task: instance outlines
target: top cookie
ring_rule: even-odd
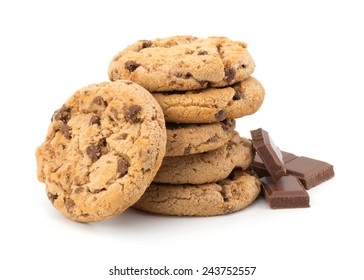
[[[248,53],[246,44],[223,37],[209,37],[205,39],[188,36],[176,36],[152,41],[142,40],[136,42],[117,54],[112,60],[109,67],[109,77],[111,81],[122,79],[129,79],[139,84],[150,91],[170,91],[177,90],[182,91],[198,89],[202,89],[208,87],[221,87],[233,84],[249,77],[253,72],[255,68],[255,64],[250,54]]]
[[[104,83],[88,86],[74,93],[62,107],[54,113],[45,142],[36,151],[38,174],[38,179],[46,184],[47,195],[51,202],[67,217],[75,221],[86,222],[99,221],[117,215],[136,202],[144,192],[152,180],[160,166],[166,149],[166,130],[162,110],[150,93],[140,86],[129,81],[119,81],[111,83]]]

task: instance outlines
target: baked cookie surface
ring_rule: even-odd
[[[221,121],[228,119],[238,118],[255,113],[259,109],[263,102],[265,96],[265,92],[263,87],[257,79],[250,77],[249,78],[232,86],[221,88],[210,88],[198,91],[192,91],[173,93],[153,93],[153,95],[161,106],[164,113],[165,118],[167,122],[190,123],[207,123]]]
[[[186,124],[166,123],[167,131],[167,145],[166,156],[180,156],[192,154],[201,153],[219,148],[227,143],[232,138],[235,127],[235,120],[226,120],[221,122],[206,124]]]
[[[145,40],[138,41],[117,54],[110,63],[108,72],[110,80],[127,79],[132,80],[152,92],[156,91],[187,90],[202,89],[208,87],[220,87],[233,84],[249,77],[255,68],[255,64],[250,54],[248,53],[246,44],[223,37],[218,37],[198,38],[191,36],[176,36],[172,37],[157,39],[153,41]]]
[[[88,86],[74,93],[59,110],[54,113],[45,141],[36,151],[38,179],[46,185],[47,196],[54,206],[70,219],[82,222],[93,222],[112,217],[122,212],[137,201],[151,182],[159,167],[165,154],[166,138],[165,124],[161,108],[149,92],[138,85],[129,81],[117,81],[112,83],[101,83]]]
[[[165,157],[159,170],[153,181],[156,183],[181,184],[203,184],[218,181],[224,179],[231,173],[234,168],[238,167],[245,169],[249,167],[253,160],[255,154],[250,140],[240,137],[236,131],[232,137],[225,145],[220,148],[200,154],[194,154],[186,156],[169,157]]]
[[[251,204],[258,196],[260,192],[260,182],[257,176],[248,171],[244,171],[237,169],[232,172],[227,178],[219,182],[200,185],[173,185],[152,183],[140,199],[133,207],[140,210],[157,214],[183,216],[210,216],[226,214],[238,211]]]

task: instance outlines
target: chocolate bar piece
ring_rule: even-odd
[[[265,198],[269,205],[273,209],[298,208],[303,208],[310,207],[309,202],[309,195],[300,182],[297,178],[293,176],[288,175],[282,177],[278,182],[274,182],[274,180],[270,177],[265,177],[261,179],[262,187]]]
[[[268,133],[264,129],[259,128],[259,129],[251,131],[253,146],[257,153],[261,159],[266,169],[272,178],[277,182],[282,176],[286,174],[286,169],[285,169],[281,151],[279,149],[273,142]]]
[[[288,174],[292,175],[298,178],[302,184],[307,190],[318,185],[323,182],[328,180],[334,176],[333,166],[325,162],[305,157],[299,157],[285,164],[286,169]]]
[[[256,154],[254,160],[251,165],[251,166],[254,170],[258,176],[260,178],[268,176],[270,176],[262,160],[258,154]],[[281,150],[283,161],[285,164],[294,159],[298,157],[297,156],[291,153],[290,153],[282,151]]]

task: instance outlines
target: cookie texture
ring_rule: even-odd
[[[109,66],[109,77],[111,81],[122,79],[129,79],[139,84],[151,92],[156,91],[186,90],[201,89],[208,87],[221,87],[241,81],[249,77],[253,72],[255,68],[255,64],[250,54],[248,53],[246,44],[223,37],[217,37],[199,38],[191,36],[175,36],[167,38],[157,39],[153,41],[145,40],[138,41],[117,54],[112,60]]]
[[[192,123],[207,123],[237,118],[253,114],[259,109],[263,102],[265,95],[264,89],[260,82],[252,77],[250,77],[244,81],[237,83],[232,86],[221,88],[209,88],[204,90],[196,91],[165,93],[154,93],[153,95],[161,106],[164,113],[165,118],[167,122]]]
[[[168,123],[166,124],[167,130],[167,139],[166,156],[180,156],[192,154],[201,153],[219,148],[227,143],[232,138],[235,127],[235,120],[226,120],[221,122],[206,124],[184,124]]]
[[[111,83],[103,83],[91,85],[74,93],[59,110],[55,111],[45,141],[36,151],[38,179],[46,184],[46,192],[49,199],[58,210],[71,220],[82,222],[93,222],[112,217],[122,212],[137,201],[151,182],[161,164],[165,152],[166,140],[165,122],[161,108],[149,92],[140,86],[129,81],[119,81]]]
[[[152,183],[137,203],[132,207],[145,211],[157,214],[183,216],[210,216],[226,214],[238,211],[251,204],[258,196],[260,192],[260,184],[259,180],[255,174],[237,169],[232,172],[228,178],[218,182],[200,185],[173,185]]]
[[[225,145],[218,149],[200,154],[195,154],[186,156],[170,157],[166,157],[163,159],[163,163],[153,181],[157,183],[180,184],[201,184],[213,182],[224,179],[231,173],[234,168],[238,167],[245,169],[249,167],[253,160],[255,153],[250,140],[239,136],[239,135],[236,131],[233,137]]]

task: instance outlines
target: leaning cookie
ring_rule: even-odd
[[[203,184],[221,180],[227,177],[234,168],[238,167],[245,169],[249,167],[254,158],[254,152],[251,141],[242,137],[241,138],[236,131],[234,135],[227,143],[227,144],[218,149],[200,154],[195,154],[186,156],[170,157],[164,157],[162,165],[154,179],[153,182],[157,183],[180,184]]]
[[[199,91],[192,91],[172,93],[153,93],[153,95],[161,106],[164,113],[165,118],[167,122],[190,123],[206,123],[238,118],[255,113],[263,103],[265,92],[259,81],[252,77],[249,78],[232,86],[221,88],[210,88]]]
[[[198,38],[190,36],[177,36],[161,39],[157,39],[153,41],[145,40],[138,41],[117,54],[112,60],[109,67],[109,78],[113,81],[120,79],[129,79],[139,84],[151,92],[157,91],[186,90],[202,89],[208,87],[220,87],[233,84],[249,77],[255,68],[255,64],[250,54],[248,53],[246,44],[223,37],[218,37]]]
[[[232,138],[235,127],[235,120],[224,120],[226,121],[207,124],[184,124],[168,123],[166,124],[167,130],[167,145],[166,156],[178,156],[201,153],[219,148],[227,143]]]
[[[166,130],[162,111],[158,104],[149,92],[140,86],[129,81],[119,81],[111,83],[104,83],[88,86],[74,93],[61,108],[54,113],[45,142],[36,150],[38,179],[46,185],[47,196],[56,208],[71,220],[82,222],[93,222],[112,217],[122,212],[137,201],[151,182],[161,164],[165,152],[166,140]]]
[[[238,170],[233,171],[227,179],[218,182],[200,185],[173,185],[152,183],[137,203],[133,205],[134,208],[157,214],[183,216],[210,216],[226,214],[238,211],[251,204],[258,196],[260,192],[260,183],[257,176],[247,171]]]

